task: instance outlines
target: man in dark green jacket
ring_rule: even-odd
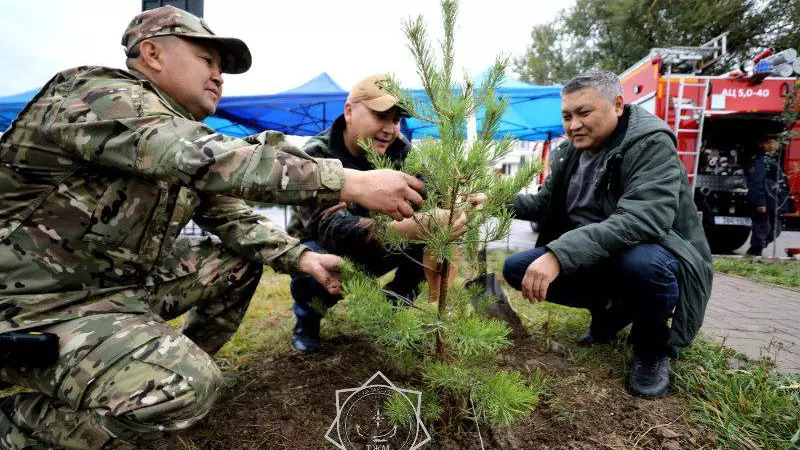
[[[540,234],[535,248],[509,257],[504,263],[504,277],[531,302],[544,300],[590,310],[592,317],[589,333],[579,338],[579,343],[586,346],[610,342],[623,327],[632,322],[631,341],[635,350],[627,388],[633,395],[650,398],[667,396],[669,385],[669,356],[676,356],[675,346],[689,345],[701,325],[711,290],[712,275],[711,254],[699,220],[685,169],[676,154],[676,139],[665,123],[638,106],[624,104],[620,82],[614,73],[602,71],[583,74],[567,82],[562,89],[562,116],[568,140],[555,150],[551,159],[551,173],[537,195],[518,195],[513,204],[517,218],[538,221]]]

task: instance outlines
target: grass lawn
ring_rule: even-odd
[[[749,361],[740,367],[729,368],[730,362],[743,360],[744,356],[705,337],[701,334],[691,347],[680,350],[680,357],[672,363],[672,385],[677,390],[691,421],[713,434],[720,448],[767,449],[800,449],[800,374],[785,375],[777,372],[770,361]],[[515,308],[529,319],[530,327],[536,332],[550,335],[566,347],[570,359],[588,367],[608,366],[626,371],[632,357],[629,345],[622,351],[607,347],[583,348],[575,345],[574,340],[588,328],[589,312],[548,303],[531,306],[515,291],[506,287]],[[791,287],[800,286],[800,261],[772,263],[746,259],[714,258],[714,270],[740,275],[752,279]],[[499,272],[504,252],[497,252],[492,255],[489,265]],[[623,331],[620,341],[626,337]]]
[[[701,336],[689,349],[681,349],[681,357],[672,363],[672,383],[689,421],[712,435],[719,448],[772,449],[800,449],[800,374],[788,375],[777,373],[769,362],[752,360],[731,369],[730,362],[740,360],[742,356]],[[216,357],[223,369],[235,371],[251,362],[253,355],[276,357],[290,351],[289,342],[293,320],[287,277],[267,270],[244,323],[232,341]],[[515,291],[507,289],[512,303],[537,339],[556,342],[562,346],[568,360],[592,369],[605,367],[625,375],[631,359],[629,346],[582,348],[574,344],[574,339],[588,328],[589,312],[547,303],[530,305]],[[750,260],[729,260],[716,259],[715,266],[719,270],[754,278],[754,274],[769,282],[791,286],[800,286],[800,262],[773,264]],[[323,328],[323,337],[350,332],[347,323],[335,320]],[[505,255],[496,251],[490,258],[490,267],[497,271]],[[550,398],[550,404],[563,404],[568,415],[569,399]],[[345,316],[334,312],[333,318]]]
[[[737,275],[756,281],[781,286],[793,288],[800,288],[800,261],[792,260],[779,260],[775,261],[767,259],[743,258],[715,257],[713,262],[715,272]]]
[[[704,441],[714,443],[682,448],[800,449],[800,374],[786,375],[776,372],[768,361],[749,361],[730,368],[741,356],[700,336],[692,347],[681,350],[681,357],[672,363],[672,398],[676,399],[684,413],[673,420],[684,420],[711,438]],[[248,368],[256,368],[266,360],[291,359],[290,336],[294,321],[289,290],[289,277],[266,269],[245,320],[234,337],[214,358],[225,372],[248,374]],[[517,292],[507,289],[513,305],[517,309],[536,342],[552,344],[560,359],[587,369],[587,373],[605,370],[619,378],[613,389],[623,390],[623,380],[631,359],[629,346],[624,345],[625,336],[621,334],[618,345],[585,349],[574,344],[575,338],[586,330],[589,319],[588,312],[546,303],[534,305],[527,304]],[[714,260],[719,270],[750,277],[757,272],[775,284],[800,285],[800,264],[768,264],[756,261]],[[568,396],[559,394],[558,385],[572,381],[550,376],[545,401],[555,420],[575,420],[575,402]],[[341,304],[333,308],[331,319],[322,327],[323,339],[353,332],[342,311],[347,306]],[[505,255],[501,251],[491,254],[490,267],[497,271]],[[185,443],[182,448],[196,448],[190,443]],[[636,444],[623,448],[646,448]]]

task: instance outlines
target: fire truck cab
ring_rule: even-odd
[[[752,75],[739,71],[717,76],[697,74],[726,54],[726,34],[698,47],[674,47],[653,49],[648,56],[620,75],[625,102],[639,105],[666,121],[677,137],[677,150],[694,191],[694,199],[713,253],[729,253],[743,245],[749,237],[751,212],[746,201],[747,193],[745,166],[756,150],[759,139],[784,131],[785,125],[781,119],[786,95],[798,82],[796,77],[777,77],[766,74]],[[797,135],[783,148],[783,168],[789,179],[790,198],[800,199],[800,127],[796,126]],[[792,229],[798,216],[794,213],[783,217],[784,223]]]

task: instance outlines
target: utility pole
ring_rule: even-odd
[[[168,5],[181,9],[202,18],[203,14],[204,0],[142,0],[142,11],[145,11]]]

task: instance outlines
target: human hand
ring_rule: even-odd
[[[768,211],[767,210],[766,206],[759,206],[761,207],[757,207],[756,210],[759,214],[764,214]]]
[[[437,208],[425,214],[420,214],[418,221],[426,232],[431,232],[433,227],[440,228],[450,228],[451,237],[456,238],[460,237],[466,232],[467,216],[463,211],[457,210],[451,224],[448,223],[450,219],[451,210]]]
[[[473,209],[486,202],[488,199],[487,195],[482,193],[476,193],[478,194],[463,195],[457,196],[457,203],[469,203],[472,209]]]
[[[338,267],[342,260],[338,255],[316,253],[308,250],[302,252],[298,260],[298,267],[300,271],[311,276],[331,294],[338,294],[341,289],[341,279]]]
[[[387,214],[398,221],[413,215],[413,209],[408,203],[409,201],[420,206],[423,201],[420,193],[424,187],[423,183],[415,177],[401,172],[387,169],[366,171],[359,171],[351,169],[344,169],[345,180],[340,193],[340,200],[344,202],[351,202],[356,203],[370,210]]]
[[[454,219],[452,225],[448,225],[450,210],[442,209],[437,208],[428,212],[422,213],[416,213],[414,217],[390,223],[389,226],[410,239],[417,239],[421,236],[432,233],[434,229],[443,228],[450,228],[451,236],[455,238],[459,237],[466,232],[466,228],[467,218],[465,212],[458,212],[458,214]]]
[[[553,252],[548,251],[529,265],[523,278],[521,288],[523,296],[531,303],[545,301],[548,288],[551,283],[560,273],[560,265]]]

